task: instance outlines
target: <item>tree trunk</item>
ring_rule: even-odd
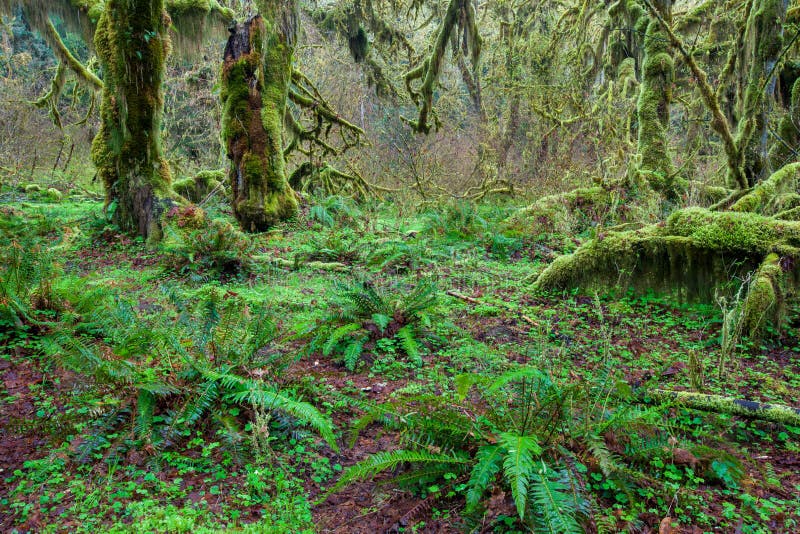
[[[231,164],[230,175],[234,213],[245,231],[263,231],[296,214],[298,207],[294,192],[288,184],[283,149],[283,122],[291,77],[292,61],[298,25],[297,7],[294,0],[258,0],[260,14],[233,28],[225,50],[222,77],[223,128],[222,135]]]
[[[740,154],[741,167],[751,187],[768,175],[767,146],[767,114],[769,99],[774,91],[776,75],[774,68],[781,52],[783,41],[783,22],[786,16],[787,0],[754,0],[754,4],[746,23],[744,42],[739,61],[742,71],[746,65],[748,70],[740,78],[738,93],[739,103],[739,120],[737,126],[736,144]],[[729,179],[729,185],[734,186],[733,181]]]
[[[674,193],[674,171],[669,153],[667,137],[670,117],[670,105],[672,98],[672,88],[674,77],[674,62],[669,52],[669,41],[658,20],[652,17],[647,27],[644,43],[644,58],[642,68],[642,80],[637,108],[639,126],[638,153],[641,157],[640,172],[653,189],[660,193],[670,195]],[[653,3],[661,15],[668,23],[671,18],[671,0],[661,0]]]
[[[122,230],[135,232],[142,237],[159,239],[160,235],[159,216],[169,204],[171,177],[169,167],[162,154],[161,141],[161,120],[163,109],[162,83],[165,61],[170,49],[168,30],[171,20],[164,9],[164,0],[107,0],[96,30],[94,41],[104,74],[104,85],[101,107],[101,127],[93,142],[92,157],[98,172],[105,186],[107,207],[114,207],[113,218]]]

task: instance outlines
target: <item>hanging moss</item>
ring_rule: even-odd
[[[640,172],[653,189],[668,196],[675,195],[674,182],[675,174],[668,148],[668,133],[674,76],[674,61],[669,52],[669,41],[658,20],[653,19],[648,23],[644,44],[644,58],[642,68],[642,80],[637,107],[639,129],[638,152],[641,157]],[[669,20],[668,0],[659,9],[664,20]]]
[[[354,32],[351,33],[348,37],[348,45],[352,56],[355,62],[359,63],[365,60],[369,51],[369,41],[366,32],[362,26],[358,25]]]
[[[222,74],[222,87],[221,96],[223,108],[222,138],[231,161],[230,180],[234,213],[245,231],[263,231],[296,214],[298,208],[295,193],[288,184],[282,143],[284,118],[291,74],[291,64],[297,29],[297,14],[293,5],[288,6],[276,0],[261,0],[258,5],[261,14],[233,28],[226,48]]]

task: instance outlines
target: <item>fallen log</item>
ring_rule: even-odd
[[[800,409],[784,405],[765,403],[716,395],[684,391],[652,390],[646,392],[642,397],[643,402],[666,403],[685,408],[701,411],[740,416],[744,418],[770,422],[793,426],[800,426]]]

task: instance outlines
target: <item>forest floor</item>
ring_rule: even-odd
[[[401,425],[371,421],[355,424],[373,406],[402,411],[426,398],[456,399],[457,377],[468,373],[494,378],[517,368],[541,368],[564,388],[596,383],[624,393],[645,388],[692,390],[795,406],[800,398],[800,312],[793,308],[794,323],[761,343],[741,342],[730,355],[719,349],[723,315],[719,305],[689,304],[653,295],[568,293],[536,296],[528,290],[532,274],[588,236],[514,235],[501,226],[511,206],[458,204],[409,210],[379,203],[361,208],[321,200],[299,221],[252,239],[245,268],[235,261],[205,261],[189,242],[153,248],[119,233],[103,218],[100,202],[74,199],[54,204],[9,195],[3,202],[0,231],[5,258],[14,245],[33,257],[49,249],[53,264],[29,294],[33,310],[23,323],[0,322],[0,532],[200,532],[225,530],[261,532],[520,532],[512,491],[500,482],[489,487],[479,511],[464,514],[464,482],[459,473],[404,485],[391,483],[403,470],[397,468],[326,494],[346,469],[376,453],[418,446],[438,451],[434,444],[421,444]],[[633,450],[620,431],[604,430],[603,439],[618,459],[628,456],[642,476],[633,493],[626,493],[576,445],[576,456],[592,505],[583,527],[588,531],[761,533],[800,531],[800,428],[662,405],[648,412],[648,422],[664,439],[651,455]],[[163,351],[136,355],[115,348],[118,334],[87,328],[82,297],[99,290],[126,304],[133,324],[169,326],[178,322],[177,298],[195,304],[211,292],[245,303],[243,315],[262,308],[276,332],[264,352],[276,357],[246,371],[250,377],[274,376],[285,390],[311,403],[333,421],[339,450],[334,452],[317,434],[284,417],[245,410],[221,400],[163,448],[137,441],[137,379],[175,365]],[[400,302],[424,282],[435,282],[435,303],[428,305],[411,342],[420,353],[418,362],[401,337],[373,337],[356,353],[353,371],[344,364],[346,332],[313,341],[310,328],[324,320],[340,300],[342,282],[367,280],[390,300]],[[46,341],[67,324],[70,335],[90,343],[108,358],[136,361],[136,378],[125,379],[64,364]],[[213,421],[226,417],[239,427],[227,432],[240,438],[238,451]],[[168,403],[155,409],[162,422],[176,406]],[[114,411],[114,426],[94,424]]]

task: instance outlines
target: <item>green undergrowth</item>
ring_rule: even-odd
[[[649,389],[695,391],[793,406],[800,386],[798,325],[755,341],[743,337],[731,298],[701,305],[619,290],[615,296],[573,293],[534,294],[531,282],[553,259],[593,237],[591,229],[578,237],[539,227],[524,235],[504,222],[515,206],[488,203],[415,206],[374,201],[358,206],[337,197],[312,199],[301,215],[265,234],[241,235],[221,203],[167,213],[165,240],[155,247],[120,233],[100,202],[66,197],[58,201],[16,191],[0,209],[0,361],[30,383],[4,385],[0,395],[5,441],[35,435],[41,444],[3,473],[0,513],[20,532],[45,523],[53,530],[312,532],[330,509],[324,498],[349,482],[369,500],[374,478],[424,500],[423,517],[406,517],[410,526],[442,513],[458,529],[490,524],[495,531],[580,531],[589,525],[606,532],[652,528],[668,515],[679,524],[744,532],[794,531],[800,518],[792,456],[800,450],[800,429],[642,402]],[[386,451],[369,447],[378,435],[391,445]],[[20,415],[22,404],[34,406],[32,418]],[[790,318],[798,316],[797,303],[788,303]],[[383,510],[377,501],[361,513]]]

